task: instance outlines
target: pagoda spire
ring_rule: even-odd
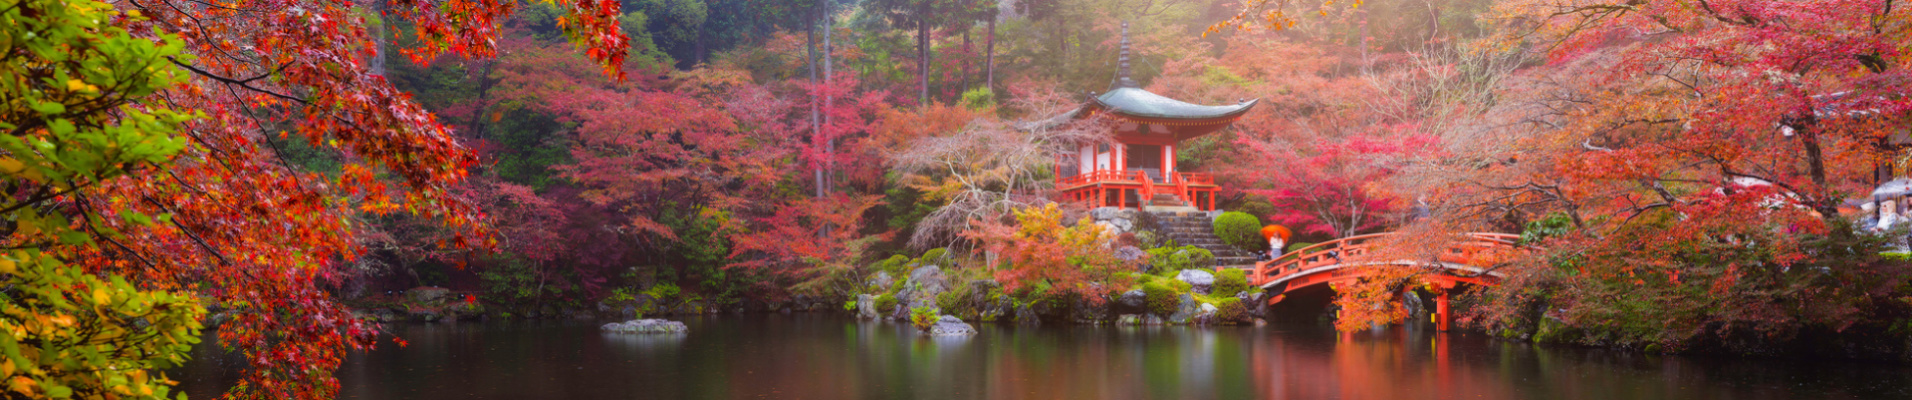
[[[1139,86],[1131,79],[1130,60],[1130,43],[1128,29],[1129,25],[1127,21],[1123,21],[1121,25],[1121,38],[1119,46],[1118,69],[1116,77],[1111,84],[1110,91],[1122,88],[1138,88]]]

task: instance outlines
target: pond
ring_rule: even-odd
[[[979,325],[980,334],[968,337],[924,337],[903,324],[862,322],[837,314],[689,316],[689,335],[647,336],[603,333],[590,321],[508,321],[394,324],[392,331],[410,342],[409,347],[388,346],[352,355],[339,372],[342,399],[1244,399],[1803,399],[1912,398],[1912,367],[1879,364],[1647,355],[1604,350],[1546,347],[1492,340],[1481,334],[1440,333],[1402,328],[1339,336],[1326,327],[1155,327]],[[232,382],[234,357],[202,345],[191,364],[170,374],[192,398],[210,399]]]

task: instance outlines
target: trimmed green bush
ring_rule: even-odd
[[[927,251],[917,259],[918,263],[928,265],[941,265],[948,267],[942,263],[947,257],[948,250],[945,248],[936,248]]]
[[[1165,279],[1160,280],[1178,293],[1189,293],[1193,289],[1192,284],[1178,279]]]
[[[1268,246],[1265,239],[1261,236],[1260,231],[1262,224],[1257,217],[1246,213],[1230,211],[1224,213],[1216,218],[1213,223],[1213,233],[1224,242],[1241,249],[1252,251],[1266,251]]]
[[[898,299],[892,294],[886,293],[876,297],[874,305],[879,313],[887,314],[893,311],[898,306]]]
[[[1159,281],[1147,283],[1142,286],[1146,301],[1146,307],[1149,312],[1156,315],[1165,317],[1175,312],[1179,305],[1179,292],[1171,285]]]
[[[1211,294],[1215,296],[1233,297],[1245,291],[1249,290],[1250,286],[1246,279],[1246,271],[1239,269],[1228,268],[1216,274],[1216,280]]]
[[[1238,298],[1225,298],[1217,300],[1215,304],[1218,310],[1214,319],[1223,324],[1244,324],[1252,321],[1248,313],[1247,308]]]
[[[902,255],[895,255],[887,259],[880,261],[873,265],[873,269],[877,271],[881,271],[889,273],[893,278],[900,274],[907,273],[910,268],[911,259]]]

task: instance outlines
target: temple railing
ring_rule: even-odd
[[[1155,185],[1152,179],[1144,172],[1140,177],[1142,184],[1138,191],[1139,197],[1137,204],[1147,205],[1155,196]]]
[[[1076,175],[1056,178],[1057,187],[1066,187],[1101,182],[1123,182],[1128,183],[1141,182],[1148,178],[1145,171],[1096,170]],[[1172,184],[1178,186],[1178,194],[1187,196],[1186,186],[1206,185],[1210,186],[1214,185],[1214,178],[1210,173],[1187,172],[1176,172],[1163,177],[1160,184]]]
[[[1141,180],[1137,177],[1145,174],[1138,172],[1134,172],[1110,170],[1096,170],[1085,173],[1066,177],[1058,177],[1056,183],[1056,187],[1066,187],[1099,182],[1119,181],[1126,182],[1132,182]]]
[[[1199,185],[1213,185],[1215,181],[1212,175],[1208,173],[1179,172],[1175,174],[1188,184]]]

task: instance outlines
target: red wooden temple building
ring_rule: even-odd
[[[1217,186],[1210,174],[1180,171],[1175,164],[1175,149],[1180,142],[1216,132],[1227,127],[1251,109],[1259,100],[1250,100],[1231,105],[1197,105],[1166,97],[1142,89],[1129,78],[1129,44],[1125,22],[1118,61],[1118,74],[1107,93],[1095,95],[1081,106],[1052,120],[1061,123],[1099,116],[1113,120],[1113,143],[1084,143],[1072,154],[1060,154],[1055,165],[1056,186],[1064,202],[1088,202],[1092,207],[1145,208],[1154,207],[1193,208],[1205,211],[1214,210]]]

